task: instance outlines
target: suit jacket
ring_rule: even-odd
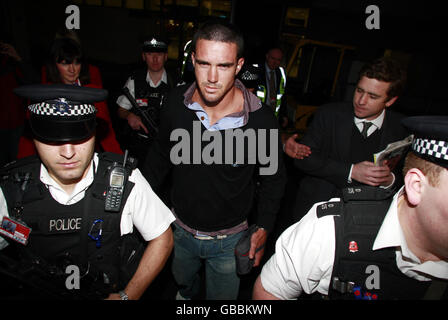
[[[342,188],[351,186],[348,180],[351,165],[350,154],[352,131],[354,123],[354,115],[352,102],[330,104],[320,107],[315,113],[314,118],[301,142],[311,148],[311,155],[303,160],[295,160],[295,166],[301,170],[305,175],[300,183],[293,216],[295,220],[301,219],[315,202],[326,201],[333,197],[340,197]],[[403,139],[409,134],[401,124],[402,115],[387,109],[381,130],[380,145],[378,149],[369,151],[372,155],[384,149],[389,143]],[[394,170],[396,187],[402,185],[402,164],[399,163]]]

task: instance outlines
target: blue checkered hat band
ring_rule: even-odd
[[[437,159],[448,160],[448,141],[442,141],[430,139],[415,138],[412,144],[412,150],[418,154],[430,156],[437,158]]]
[[[34,104],[27,106],[30,112],[37,115],[52,116],[80,116],[93,114],[97,111],[94,106],[89,104],[69,104],[65,102],[42,102],[40,103]]]

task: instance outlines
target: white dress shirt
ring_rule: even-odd
[[[368,121],[360,118],[354,117],[354,122],[360,132],[362,132],[363,128],[363,122],[371,122],[372,126],[367,130],[367,136],[369,136],[377,130],[381,129],[385,116],[385,110],[384,108],[382,112],[377,118]],[[347,181],[351,184],[352,180],[351,177],[354,164],[352,164],[350,168],[350,169]],[[380,186],[380,188],[388,188],[394,185],[395,179],[395,175],[391,172],[393,179],[391,184],[387,186]]]

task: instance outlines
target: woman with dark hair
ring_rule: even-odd
[[[86,63],[85,59],[82,53],[81,46],[75,40],[68,38],[61,38],[56,39],[50,51],[50,56],[42,70],[42,83],[62,83],[89,86],[94,85],[102,87],[102,82],[100,73],[98,68],[92,65]]]
[[[42,83],[58,83],[97,88],[102,88],[102,82],[100,73],[98,68],[86,63],[79,43],[71,38],[57,38],[54,42],[50,50],[49,57],[45,65],[42,69],[42,74],[41,79]],[[119,153],[123,153],[116,138],[106,101],[102,101],[94,104],[97,110],[97,134],[97,144],[96,149],[99,151],[105,151]],[[31,140],[23,136],[19,145],[18,159],[30,155],[35,154],[34,146]]]

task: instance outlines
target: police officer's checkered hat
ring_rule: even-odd
[[[242,69],[238,75],[238,77],[243,83],[247,88],[256,88],[259,82],[260,76],[260,69],[258,65],[254,64],[247,64],[249,65],[244,65]]]
[[[426,160],[441,166],[448,168],[448,116],[416,116],[403,119],[402,124],[414,134],[414,138],[411,147],[412,152],[418,156]]]
[[[36,139],[51,142],[60,142],[79,141],[90,137],[94,134],[96,125],[96,109],[92,103],[105,100],[108,94],[107,90],[62,84],[41,84],[37,85],[30,85],[17,88],[13,91],[19,96],[30,99],[31,103],[28,107],[30,114],[29,120],[31,129]]]

